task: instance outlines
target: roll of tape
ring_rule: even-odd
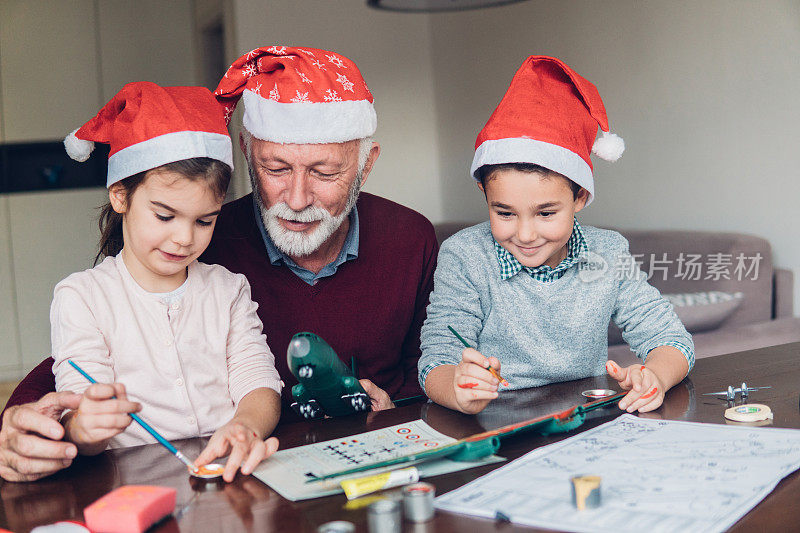
[[[774,418],[771,410],[768,406],[761,404],[743,404],[743,405],[732,407],[726,410],[724,415],[726,419],[738,422],[758,422]]]

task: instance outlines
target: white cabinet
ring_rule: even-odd
[[[50,353],[50,334],[49,311],[54,286],[69,274],[91,267],[99,237],[96,220],[98,213],[97,208],[108,200],[107,190],[102,188],[14,194],[7,196],[11,239],[11,251],[16,288],[16,299],[22,367],[24,371],[28,371]]]
[[[99,100],[98,66],[94,4],[92,0],[49,1],[45,0],[3,0],[0,4],[0,78],[2,82],[2,105],[5,142],[32,141],[60,139],[96,114]]]
[[[0,380],[12,380],[16,378],[21,362],[18,331],[18,322],[16,310],[16,298],[12,264],[8,204],[8,198],[0,196]]]

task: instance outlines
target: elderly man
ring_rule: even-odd
[[[383,198],[360,192],[380,153],[380,146],[371,140],[377,125],[372,96],[354,62],[338,54],[317,49],[276,46],[255,49],[232,63],[215,93],[230,117],[240,97],[244,105],[243,132],[239,142],[245,154],[254,192],[224,206],[218,218],[213,240],[200,260],[219,264],[248,278],[268,342],[277,356],[275,361],[284,383],[284,408],[294,379],[283,355],[293,334],[309,330],[327,341],[346,364],[355,361],[363,385],[375,409],[392,407],[392,400],[422,394],[417,379],[420,333],[431,288],[438,249],[432,225],[422,215]],[[60,411],[42,405],[38,402],[6,410],[0,435],[0,474],[6,479],[35,479],[69,463],[72,448],[56,449],[48,439],[61,438],[50,424]],[[37,398],[54,387],[50,360],[39,365],[19,386],[7,405],[12,406]]]

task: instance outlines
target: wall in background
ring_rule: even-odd
[[[749,233],[766,237],[772,243],[776,265],[794,269],[796,276],[795,309],[800,310],[800,170],[797,165],[800,73],[800,2],[785,0],[758,2],[731,0],[644,2],[637,0],[551,2],[536,0],[480,11],[430,15],[437,118],[443,217],[449,220],[484,220],[486,205],[468,175],[476,134],[491,114],[524,58],[531,54],[555,55],[597,85],[607,108],[613,130],[626,139],[627,151],[614,165],[596,159],[596,200],[581,217],[590,224],[623,228],[665,228],[713,230]]]
[[[274,44],[289,45],[302,45],[336,51],[353,60],[359,67],[374,97],[379,122],[375,139],[381,144],[382,152],[364,188],[369,191],[416,209],[435,222],[443,220],[439,175],[439,154],[434,87],[435,74],[432,70],[434,52],[428,15],[385,12],[367,8],[365,0],[304,0],[300,2],[293,0],[232,0],[234,5],[235,33],[239,56],[256,47]]]
[[[357,62],[376,98],[379,121],[376,137],[384,149],[365,189],[417,209],[434,222],[485,219],[485,204],[468,175],[475,136],[499,101],[522,60],[531,53],[557,55],[597,85],[604,98],[614,130],[626,139],[628,150],[618,163],[596,162],[597,200],[582,216],[587,223],[624,228],[672,228],[735,231],[762,235],[772,242],[777,266],[794,268],[797,276],[795,309],[800,310],[799,171],[794,163],[800,102],[795,96],[800,80],[800,3],[793,0],[719,0],[658,2],[633,0],[552,2],[537,0],[486,10],[445,14],[405,14],[370,10],[363,0],[181,0],[172,2],[109,0],[3,0],[0,4],[0,143],[59,139],[86,120],[125,82],[144,78],[162,84],[192,84],[201,79],[196,40],[199,26],[222,13],[226,62],[255,47],[267,44],[294,44],[333,49]],[[89,267],[96,236],[93,208],[106,196],[103,189],[70,192],[0,195],[0,380],[16,377],[49,351],[49,306],[53,285],[71,272]],[[242,159],[237,159],[238,178],[231,192],[238,197],[249,189]]]

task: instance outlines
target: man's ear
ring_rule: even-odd
[[[245,156],[246,159],[248,155],[247,152],[246,142],[245,144],[244,136],[242,132],[240,132],[239,135],[239,145],[241,150]]]
[[[589,193],[586,189],[581,187],[574,202],[575,208],[574,212],[578,212],[585,207],[589,197]]]
[[[372,169],[374,164],[378,157],[381,151],[379,143],[373,142],[362,173],[361,186],[362,188],[366,180]]]
[[[125,213],[127,209],[127,191],[123,185],[118,181],[110,186],[108,190],[109,194],[109,200],[114,211],[121,214]]]

